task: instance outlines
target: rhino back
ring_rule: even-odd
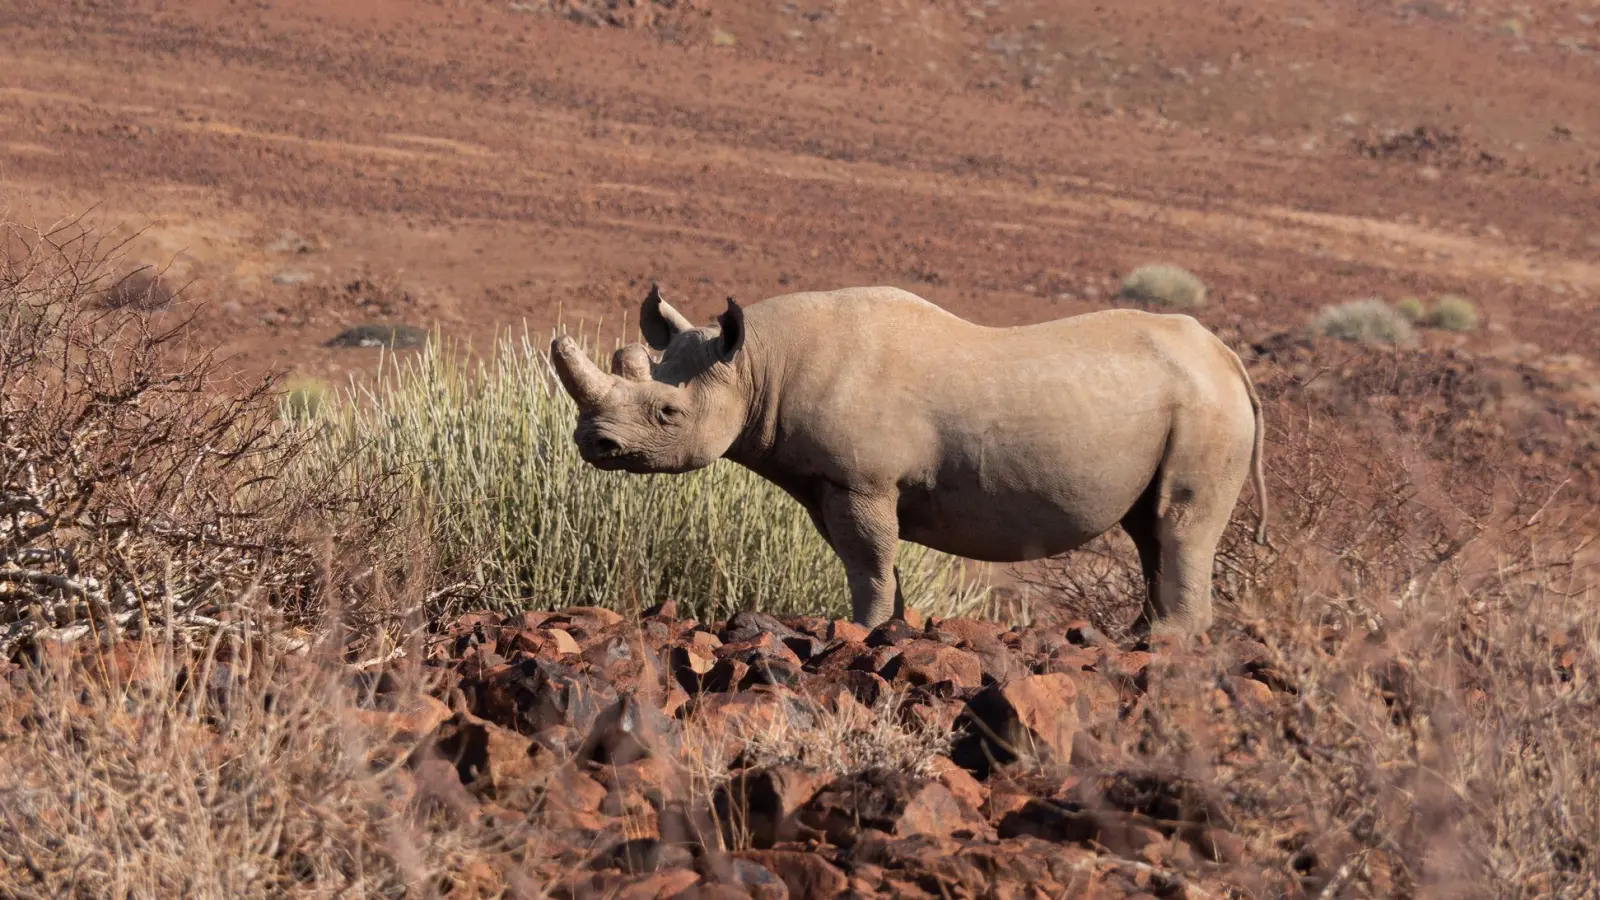
[[[902,537],[974,559],[1015,560],[1062,552],[1112,527],[1150,482],[1160,465],[1175,412],[1208,387],[1200,383],[1225,364],[1207,342],[1216,340],[1189,317],[1110,310],[1014,328],[991,328],[969,323],[901,290],[864,289],[784,298],[760,326],[782,360],[777,466],[796,479],[817,478],[858,490],[898,489]]]

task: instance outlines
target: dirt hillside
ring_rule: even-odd
[[[1019,323],[1103,306],[1130,267],[1162,259],[1192,268],[1210,287],[1207,324],[1246,323],[1253,332],[1299,329],[1321,304],[1372,295],[1459,293],[1480,304],[1486,325],[1470,338],[1429,337],[1527,361],[1590,352],[1600,331],[1589,311],[1600,288],[1600,103],[1600,7],[1578,4],[1280,2],[1199,6],[1162,0],[1097,5],[996,0],[918,3],[598,2],[42,2],[23,0],[0,9],[0,191],[8,216],[33,222],[82,213],[108,234],[133,234],[127,264],[162,266],[181,296],[205,297],[200,335],[224,343],[246,371],[272,366],[324,378],[370,367],[374,352],[324,347],[347,325],[403,323],[481,341],[501,328],[548,329],[558,314],[612,324],[632,315],[649,279],[698,319],[732,296],[748,301],[791,289],[895,283],[986,324]]]

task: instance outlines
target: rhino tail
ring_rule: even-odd
[[[1249,374],[1241,358],[1230,350],[1235,366],[1244,384],[1252,406],[1254,421],[1254,438],[1251,461],[1251,476],[1258,503],[1257,524],[1254,533],[1255,544],[1273,547],[1268,534],[1268,503],[1263,466],[1265,432],[1264,428],[1262,406]]]

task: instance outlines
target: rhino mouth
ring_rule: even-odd
[[[612,439],[601,437],[595,437],[579,441],[579,452],[584,461],[597,468],[604,470],[628,470],[642,465],[643,459],[639,453],[627,449]]]

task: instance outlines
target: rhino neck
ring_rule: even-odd
[[[747,332],[745,344],[736,361],[736,386],[745,399],[744,421],[740,432],[724,455],[728,459],[744,466],[757,467],[775,452],[778,432],[777,398],[778,374],[782,369],[782,360],[778,358],[779,348],[761,340],[759,331],[751,330]]]

